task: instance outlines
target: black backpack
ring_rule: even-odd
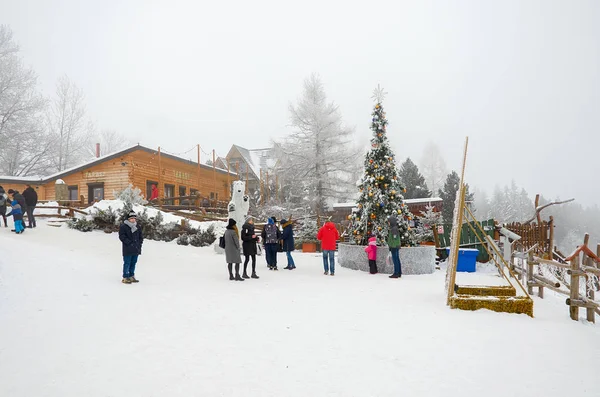
[[[0,207],[5,206],[6,206],[7,201],[4,195],[5,194],[0,194]]]
[[[276,244],[280,241],[278,241],[277,232],[277,226],[273,224],[268,224],[264,226],[266,238],[264,243],[267,244]]]
[[[225,239],[224,235],[219,238],[219,247],[223,249],[225,249]]]

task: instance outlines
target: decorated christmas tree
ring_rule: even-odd
[[[402,193],[406,191],[399,178],[393,152],[390,147],[387,136],[387,126],[388,122],[382,104],[385,94],[379,86],[374,92],[373,98],[376,102],[372,115],[371,129],[373,133],[370,150],[365,157],[363,177],[357,182],[360,192],[360,196],[357,202],[357,209],[348,217],[351,221],[350,231],[357,244],[365,245],[371,235],[376,235],[379,243],[385,243],[388,233],[387,218],[393,214],[397,216],[401,241],[403,246],[415,244],[415,236],[408,223],[413,217],[404,203]]]

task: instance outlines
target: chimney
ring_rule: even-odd
[[[96,143],[96,158],[99,158],[100,156],[100,143]]]

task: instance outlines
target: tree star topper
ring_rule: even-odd
[[[377,103],[382,103],[385,97],[388,93],[383,91],[385,90],[378,84],[377,88],[373,91],[373,93],[372,97],[375,101]]]

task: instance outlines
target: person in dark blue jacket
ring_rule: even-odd
[[[15,228],[13,231],[15,231],[17,235],[23,233],[24,229],[23,218],[23,213],[20,205],[16,199],[13,199],[11,203],[11,212],[6,215],[7,217],[12,215],[14,220]]]
[[[286,255],[288,263],[287,267],[284,269],[291,270],[296,268],[294,261],[291,255],[291,252],[294,251],[294,238],[292,224],[292,220],[288,221],[282,218],[281,223],[283,230],[282,236],[283,244],[282,248],[285,253],[286,251]]]
[[[126,284],[136,283],[140,281],[135,278],[135,268],[138,260],[138,256],[142,253],[143,236],[141,227],[136,220],[137,216],[134,211],[130,211],[126,220],[121,225],[119,231],[119,238],[122,243],[122,253],[124,258],[123,269],[123,277],[122,282]]]

